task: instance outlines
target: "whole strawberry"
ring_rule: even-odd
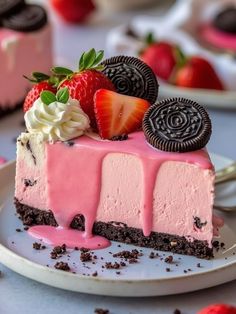
[[[46,90],[51,92],[56,93],[55,81],[51,79],[48,75],[39,72],[36,72],[32,73],[32,78],[28,78],[24,76],[27,79],[33,83],[34,83],[33,87],[31,88],[26,97],[23,106],[23,111],[25,112],[29,110],[33,105],[36,100],[40,97],[41,92]]]
[[[176,75],[176,85],[182,87],[194,88],[207,89],[224,90],[223,84],[212,66],[207,60],[201,57],[197,56],[193,56],[188,59],[186,63],[183,67],[179,69]]]
[[[176,71],[184,62],[185,58],[182,52],[179,47],[171,43],[165,42],[164,41],[156,42],[154,40],[152,34],[148,34],[146,39],[147,47],[141,52],[140,57],[145,63],[149,65],[157,76],[162,79],[166,81],[172,82],[174,75]]]
[[[94,4],[92,0],[51,0],[51,5],[60,16],[61,18],[67,22],[74,23],[79,23],[84,22],[89,15],[95,8]]]
[[[61,82],[60,87],[67,87],[69,91],[70,97],[79,100],[81,107],[85,113],[89,116],[92,128],[96,129],[97,128],[95,115],[94,110],[94,100],[93,100],[95,92],[100,89],[105,89],[115,91],[115,88],[112,82],[101,72],[100,73],[101,67],[99,64],[103,57],[103,51],[96,52],[93,48],[90,51],[83,53],[79,62],[79,69],[76,73],[66,68],[56,67],[51,70],[57,75],[64,75],[67,77]]]
[[[204,308],[197,313],[198,314],[236,314],[236,307],[224,304],[215,304]]]

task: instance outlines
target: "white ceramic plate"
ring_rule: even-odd
[[[108,270],[102,267],[106,261],[120,261],[114,258],[110,252],[114,253],[125,249],[132,250],[134,246],[122,244],[118,248],[119,244],[115,242],[107,249],[96,251],[97,258],[94,265],[90,261],[83,265],[79,257],[81,252],[75,251],[69,251],[70,258],[66,255],[58,260],[68,262],[75,274],[54,269],[55,260],[49,259],[51,249],[48,245],[45,250],[37,251],[32,248],[32,243],[36,241],[25,232],[16,232],[16,228],[23,229],[21,223],[16,216],[13,202],[15,163],[10,161],[0,171],[0,262],[18,273],[35,280],[52,286],[74,291],[111,296],[147,296],[177,294],[210,287],[236,279],[236,250],[235,246],[236,232],[236,219],[232,217],[226,218],[226,224],[222,231],[222,240],[226,245],[226,250],[219,250],[214,259],[209,261],[181,255],[173,254],[174,260],[174,264],[168,264],[160,259],[172,254],[162,252],[158,252],[160,256],[153,259],[148,258],[152,249],[143,249],[143,255],[137,264],[131,264],[118,270],[120,274],[116,274],[116,270]],[[231,160],[212,154],[213,161],[217,169],[226,166]],[[228,201],[231,194],[236,195],[236,186],[231,185],[227,197]],[[91,276],[95,271],[99,272],[97,277]],[[223,198],[223,189],[217,193]],[[166,272],[166,268],[170,268],[170,272]],[[233,199],[236,204],[236,199],[234,195]],[[196,267],[199,262],[201,267]]]
[[[213,108],[226,109],[236,110],[236,92],[232,91],[224,91],[197,89],[178,87],[173,85],[160,82],[159,95],[160,98],[182,97],[191,99],[209,108]]]

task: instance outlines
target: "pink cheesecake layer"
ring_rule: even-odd
[[[210,24],[205,24],[207,25],[203,25],[200,30],[202,38],[209,43],[219,48],[232,50],[236,50],[236,33],[235,35],[229,34],[225,32],[218,30]]]
[[[85,215],[85,232],[77,237],[81,242],[76,246],[84,246],[84,241],[90,241],[90,247],[94,248],[99,244],[92,234],[92,228],[95,220],[104,222],[115,221],[121,221],[131,227],[142,228],[144,235],[148,236],[153,231],[182,235],[192,239],[207,240],[210,246],[212,238],[212,213],[213,193],[212,189],[214,177],[210,160],[206,151],[202,150],[186,153],[171,153],[155,150],[147,144],[143,132],[137,132],[130,135],[128,140],[119,142],[99,141],[86,136],[76,139],[74,147],[69,147],[63,143],[47,144],[46,149],[47,199],[47,208],[51,209],[59,225],[60,236],[57,237],[57,232],[51,233],[52,227],[36,226],[30,229],[31,234],[53,244],[57,244],[64,229],[68,244],[73,240],[69,235],[69,226],[74,216],[78,214]],[[193,226],[193,215],[200,217],[202,222],[207,221],[207,225],[198,230]],[[110,207],[109,202],[112,198],[116,202],[121,199],[121,204],[114,203]],[[126,173],[122,173],[122,166],[129,165],[126,169]],[[185,203],[188,208],[181,208]],[[115,190],[109,192],[109,187]],[[135,180],[135,187],[131,184]],[[122,191],[122,184],[126,191]],[[186,188],[188,193],[183,193]]]
[[[1,107],[14,107],[16,103],[22,101],[25,96],[26,92],[29,88],[30,84],[27,80],[23,78],[23,74],[29,76],[34,71],[38,71],[48,73],[48,69],[52,66],[52,32],[51,27],[49,24],[37,31],[28,33],[23,33],[8,29],[0,28],[0,65],[1,69],[0,78],[0,103]]]

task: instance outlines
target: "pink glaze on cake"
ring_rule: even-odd
[[[23,33],[8,29],[0,28],[0,64],[1,68],[0,79],[0,84],[1,88],[0,95],[0,107],[7,108],[15,107],[16,104],[23,100],[31,84],[23,77],[23,74],[29,75],[36,69],[41,72],[48,73],[48,69],[50,69],[52,65],[52,33],[51,26],[48,24],[40,30],[28,33]]]
[[[236,50],[236,35],[229,34],[225,32],[218,30],[210,24],[206,24],[202,26],[200,30],[201,36],[205,41],[219,48],[232,50]]]
[[[78,246],[85,246],[92,249],[106,247],[109,242],[105,239],[92,236],[92,228],[95,220],[104,222],[115,221],[116,212],[120,210],[119,215],[120,221],[131,227],[141,228],[145,236],[150,235],[151,231],[171,233],[186,236],[190,240],[196,239],[208,241],[210,247],[213,232],[211,207],[213,203],[213,184],[214,176],[213,167],[206,150],[202,150],[185,153],[170,153],[156,150],[146,143],[143,132],[137,132],[129,135],[129,140],[119,142],[99,141],[86,136],[81,137],[75,140],[75,145],[69,147],[63,143],[46,144],[46,159],[44,171],[47,178],[47,202],[44,209],[51,209],[59,225],[58,228],[46,226],[34,226],[29,229],[30,234],[47,242],[56,245],[64,243],[71,247]],[[117,191],[106,194],[108,184],[114,189],[122,189],[122,170],[119,166],[119,161],[123,166],[128,163],[136,163],[132,171],[132,166],[126,169],[126,180],[136,175],[136,187],[132,186],[132,182],[125,184],[126,192],[115,195]],[[82,214],[85,218],[85,232],[70,230],[69,225],[76,214]],[[193,224],[193,217],[194,213],[203,220],[208,222],[206,226],[197,231]],[[108,211],[107,196],[115,200],[119,199],[124,200],[124,205],[117,204]],[[16,189],[16,197],[25,204],[24,197]],[[126,207],[123,194],[129,195],[129,200]],[[179,167],[179,174],[178,179],[169,177],[172,174],[178,175],[176,171]],[[188,204],[190,208],[181,208],[182,203]],[[183,193],[187,199],[181,199],[181,188]],[[184,191],[185,187],[190,193],[189,197]],[[110,167],[106,165],[108,158],[110,163]],[[169,198],[177,203],[169,203]],[[168,180],[164,177],[161,175],[168,175]],[[113,173],[106,172],[106,168]],[[215,220],[216,224],[221,222]],[[177,182],[178,187],[174,188]],[[186,184],[190,184],[190,189]],[[137,205],[132,205],[133,201]]]

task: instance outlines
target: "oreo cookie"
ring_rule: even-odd
[[[0,18],[4,17],[15,12],[24,6],[25,4],[24,0],[0,0]]]
[[[47,22],[47,16],[46,12],[41,6],[37,5],[25,5],[25,6],[21,8],[18,12],[14,13],[7,17],[2,20],[2,25],[7,28],[19,31],[26,32],[35,31],[43,27]]]
[[[172,99],[167,99],[155,104],[148,109],[144,116],[143,123],[143,129],[147,142],[156,148],[164,151],[175,152],[185,152],[194,151],[205,147],[210,138],[212,129],[211,125],[211,121],[206,111],[202,106],[195,102],[184,98],[170,98]]]
[[[224,32],[230,33],[232,34],[236,34],[236,7],[232,6],[226,8],[225,9],[217,14],[213,21],[213,23],[214,27]]]
[[[117,92],[126,95],[138,97],[146,100],[152,104],[156,102],[158,94],[158,83],[155,74],[149,66],[139,59],[134,57],[122,56],[117,56],[105,60],[100,64],[104,66],[102,71],[113,83],[115,85]]]

